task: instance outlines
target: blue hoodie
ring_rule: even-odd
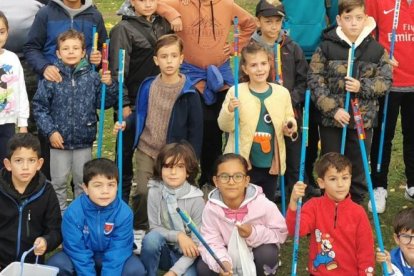
[[[126,261],[132,254],[133,246],[133,215],[129,206],[117,197],[112,203],[105,207],[98,206],[91,201],[87,195],[83,194],[71,203],[65,212],[63,218],[62,226],[63,246],[64,251],[70,258],[75,268],[77,275],[96,275],[94,257],[96,255],[102,258],[102,266],[101,275],[122,275],[123,268]]]

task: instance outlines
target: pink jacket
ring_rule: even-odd
[[[286,223],[284,218],[275,204],[267,199],[263,193],[261,188],[253,184],[249,184],[246,190],[246,197],[240,207],[247,206],[248,211],[241,221],[242,224],[247,223],[252,225],[253,230],[251,235],[246,240],[247,245],[251,248],[255,248],[263,244],[281,244],[285,242],[288,234]],[[229,208],[222,201],[219,189],[214,189],[209,195],[209,199],[204,209],[202,219],[201,234],[221,261],[227,261],[232,264],[231,258],[227,251],[227,246],[229,242],[231,234],[235,225],[235,221],[225,217],[224,210]],[[200,245],[200,250],[203,261],[215,272],[219,272],[219,266],[214,259],[202,245]]]

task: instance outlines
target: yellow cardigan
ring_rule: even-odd
[[[264,102],[266,108],[272,120],[272,123],[275,130],[277,144],[279,155],[278,161],[274,156],[269,173],[274,175],[281,171],[283,175],[286,169],[286,152],[283,129],[283,125],[289,120],[295,120],[289,92],[287,89],[280,85],[269,83],[272,88],[272,93]],[[239,144],[240,154],[249,161],[250,153],[259,118],[261,106],[260,101],[257,97],[251,94],[247,83],[241,83],[238,87],[238,98],[240,102],[239,109]],[[228,91],[220,112],[218,119],[218,125],[222,131],[229,133],[229,138],[225,148],[224,153],[234,152],[234,112],[229,112],[228,107],[230,99],[234,97],[234,85]],[[275,167],[279,164],[280,167]]]

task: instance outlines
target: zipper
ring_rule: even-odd
[[[336,228],[337,217],[337,213],[338,205],[336,202],[335,206],[334,221],[334,228]]]
[[[97,224],[97,238],[99,245],[100,250],[103,250],[102,245],[102,235],[101,231],[102,229],[101,225],[102,226],[100,221],[101,215],[101,211],[99,210],[97,214],[98,215],[97,218],[98,223]]]
[[[30,237],[30,228],[31,214],[31,210],[29,210],[28,213],[26,223],[26,233],[27,235],[25,236]]]

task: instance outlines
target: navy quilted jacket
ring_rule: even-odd
[[[92,70],[91,66],[86,60],[82,60],[80,64],[75,68],[65,66],[60,60],[54,64],[59,68],[63,81],[59,83],[51,82],[44,79],[39,82],[38,89],[32,101],[34,117],[40,132],[47,137],[57,131],[61,134],[64,140],[64,146],[66,150],[91,147],[96,136],[98,116],[97,118],[96,110],[100,107],[101,97],[101,83],[99,74]],[[117,103],[117,86],[114,81],[111,86],[107,88],[105,102],[105,108],[109,108]]]

